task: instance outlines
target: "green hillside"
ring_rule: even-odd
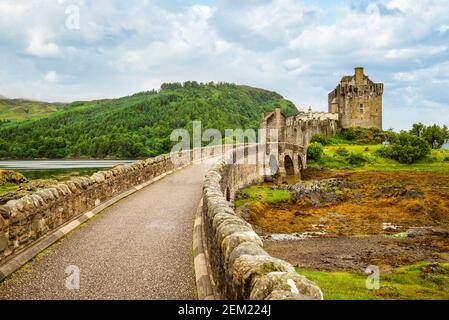
[[[10,121],[20,121],[40,118],[50,113],[60,110],[64,105],[56,103],[50,103],[35,101],[20,99],[7,99],[0,96],[0,121],[3,123]]]
[[[113,158],[129,158],[153,156],[170,151],[173,144],[169,138],[173,129],[185,128],[191,131],[192,120],[201,120],[203,129],[215,128],[223,132],[228,128],[258,128],[261,112],[274,110],[275,105],[280,105],[285,115],[293,115],[298,111],[293,104],[276,93],[260,89],[223,83],[217,84],[199,84],[194,82],[163,84],[161,90],[140,93],[119,99],[87,102],[75,102],[56,112],[49,114],[46,118],[4,125],[0,129],[0,158],[64,158],[68,157]]]

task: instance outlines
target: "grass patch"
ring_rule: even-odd
[[[0,185],[0,195],[2,195],[9,192],[17,190],[20,186],[20,185],[12,183],[6,183],[2,185]]]
[[[326,300],[445,300],[449,299],[449,264],[433,264],[429,262],[421,262],[414,265],[401,267],[396,269],[390,274],[381,275],[379,290],[370,290],[366,288],[366,275],[347,272],[332,272],[314,271],[303,269],[297,269],[298,273],[306,277],[317,284],[322,290]]]
[[[339,145],[332,145],[324,147],[324,154],[320,161],[308,161],[308,167],[319,167],[332,170],[345,170],[368,171],[411,171],[432,173],[445,174],[449,174],[449,150],[443,149],[431,150],[431,154],[425,158],[413,164],[402,164],[394,160],[383,158],[377,155],[376,151],[383,147],[380,145],[359,145],[341,144]]]
[[[36,255],[36,258],[41,258],[53,252],[52,246],[49,247],[43,250]]]
[[[21,121],[33,119],[38,119],[56,111],[63,109],[64,105],[62,104],[41,102],[21,99],[4,99],[0,98],[0,115],[1,119],[6,120],[17,121]]]
[[[291,193],[286,190],[274,190],[268,187],[260,186],[251,186],[240,191],[234,204],[238,207],[248,203],[252,204],[260,201],[269,204],[275,204],[281,202],[285,202],[290,201],[291,197]]]

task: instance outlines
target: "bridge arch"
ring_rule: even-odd
[[[287,177],[288,176],[293,176],[295,175],[295,171],[293,159],[288,155],[285,155],[284,160],[284,165]]]

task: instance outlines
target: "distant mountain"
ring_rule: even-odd
[[[60,110],[65,105],[60,103],[51,103],[35,101],[23,99],[8,99],[0,95],[0,121],[20,121],[40,118],[50,113]]]
[[[261,113],[274,110],[275,106],[279,105],[286,116],[298,113],[296,107],[277,93],[261,89],[224,83],[216,84],[199,84],[195,82],[163,84],[160,90],[140,93],[119,99],[72,103],[59,110],[57,106],[50,105],[46,107],[53,112],[38,120],[7,124],[0,128],[0,157],[21,158],[63,158],[67,157],[116,158],[131,158],[153,156],[170,151],[173,144],[170,140],[170,135],[173,129],[182,128],[192,131],[192,120],[201,120],[203,130],[214,128],[223,132],[228,128],[258,128]],[[23,103],[18,103],[16,108],[23,107]]]

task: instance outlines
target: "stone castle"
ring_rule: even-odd
[[[265,130],[276,129],[278,134],[277,148],[280,175],[291,174],[299,175],[306,163],[307,146],[314,134],[332,135],[336,133],[338,129],[357,127],[382,129],[382,97],[384,85],[380,83],[374,83],[364,73],[364,68],[356,67],[354,75],[343,77],[338,85],[328,96],[329,112],[312,112],[311,107],[307,112],[301,111],[297,115],[290,117],[283,115],[279,107],[275,111],[262,114],[260,128]]]
[[[375,83],[368,78],[364,73],[364,69],[360,67],[355,68],[355,74],[351,76],[344,76],[338,85],[328,96],[328,101],[329,113],[337,113],[339,117],[340,128],[346,128],[357,127],[370,128],[372,127],[382,129],[382,98],[384,87],[383,83]]]

